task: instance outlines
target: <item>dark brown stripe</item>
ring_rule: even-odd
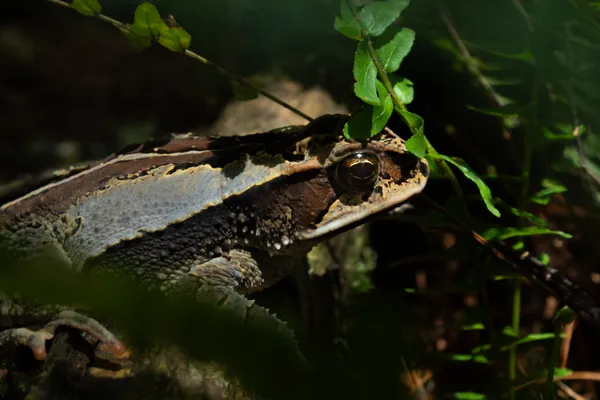
[[[102,189],[110,179],[117,177],[124,177],[131,174],[137,174],[159,166],[173,164],[200,165],[214,156],[210,151],[201,153],[192,153],[169,156],[149,157],[140,159],[117,161],[92,171],[84,171],[70,180],[55,185],[35,195],[22,200],[9,207],[5,212],[7,216],[28,214],[41,206],[53,215],[57,215],[63,212],[79,198],[93,191]]]
[[[287,149],[299,141],[313,135],[339,133],[348,117],[340,114],[325,115],[318,118],[306,125],[284,127],[266,132],[239,136],[215,137],[194,137],[196,136],[157,139],[140,144],[129,145],[113,157],[126,154],[145,153],[167,154],[194,151],[211,150],[230,151],[239,153],[242,151],[251,154],[262,149],[271,154],[277,154],[283,149]]]
[[[6,210],[7,216],[27,214],[41,206],[53,215],[58,215],[64,211],[79,198],[93,191],[102,189],[110,179],[140,173],[159,166],[172,164],[178,169],[184,169],[206,163],[214,168],[222,168],[246,154],[253,155],[262,152],[273,155],[280,155],[288,161],[301,161],[305,155],[295,153],[297,142],[312,135],[323,134],[321,145],[337,140],[337,135],[326,135],[339,131],[347,117],[343,115],[326,115],[316,119],[306,126],[297,126],[278,129],[264,133],[234,137],[209,138],[203,137],[182,137],[154,140],[141,144],[129,146],[120,152],[105,159],[103,163],[113,162],[94,171],[84,171],[69,181],[50,187],[46,190],[16,203]],[[120,155],[148,154],[150,156],[139,159],[117,161]],[[161,154],[161,156],[154,157],[149,154]]]

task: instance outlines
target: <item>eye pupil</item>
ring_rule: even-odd
[[[375,172],[377,167],[372,162],[368,161],[360,161],[351,165],[348,169],[349,174],[358,179],[363,180],[371,178]]]
[[[379,176],[379,171],[380,165],[379,158],[373,153],[365,151],[359,151],[349,155],[339,163],[336,170],[338,183],[349,191],[363,191],[368,189],[372,189]]]

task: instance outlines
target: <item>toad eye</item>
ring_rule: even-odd
[[[336,168],[336,178],[339,184],[350,190],[357,191],[368,189],[373,187],[379,176],[380,164],[379,158],[374,153],[366,151],[356,151],[347,156],[339,162]]]

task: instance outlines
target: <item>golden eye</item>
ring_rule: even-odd
[[[338,183],[347,189],[361,191],[372,188],[378,179],[380,167],[380,162],[378,157],[373,153],[366,151],[357,151],[349,155],[339,162],[336,168],[336,176]]]

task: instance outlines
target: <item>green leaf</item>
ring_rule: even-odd
[[[98,15],[101,11],[101,6],[97,0],[74,0],[69,6],[81,14],[87,16],[93,16]]]
[[[538,333],[536,334],[530,334],[513,342],[506,346],[500,347],[500,351],[505,351],[516,346],[526,343],[534,342],[553,339],[555,338],[555,333]]]
[[[486,329],[485,328],[485,325],[482,323],[472,323],[474,324],[462,325],[460,328],[465,331],[482,330]]]
[[[509,49],[504,49],[504,51],[500,49],[493,49],[490,43],[483,45],[476,44],[470,41],[464,40],[462,41],[470,47],[477,48],[482,50],[490,54],[509,59],[519,60],[529,64],[535,64],[535,60],[534,56],[529,48],[531,46],[527,45],[523,48],[519,50],[513,48],[513,51],[509,51]]]
[[[341,0],[341,8],[340,12],[342,17],[336,17],[334,21],[334,28],[341,33],[346,36],[352,39],[360,40],[362,36],[362,30],[360,24],[356,20],[350,8],[347,0]]]
[[[538,226],[547,226],[547,222],[543,219],[527,211],[516,208],[511,206],[502,200],[498,198],[498,203],[514,215],[521,218],[525,219]]]
[[[481,307],[475,307],[467,310],[461,321],[460,329],[465,331],[470,330],[481,330],[485,329],[483,310]],[[474,282],[474,286],[478,286],[478,282]]]
[[[576,137],[572,132],[568,133],[558,134],[555,133],[551,130],[545,127],[541,128],[542,132],[542,136],[543,135],[545,139],[552,140],[559,140],[570,141],[575,139]],[[584,131],[585,129],[583,125],[579,126],[580,131]]]
[[[410,126],[418,132],[406,141],[406,146],[407,150],[417,157],[422,159],[425,155],[427,150],[427,140],[424,133],[424,122],[422,118],[416,114],[407,111],[402,110],[398,111],[408,124]]]
[[[555,318],[555,322],[563,326],[567,324],[572,322],[577,316],[577,313],[567,306],[564,306],[556,313]]]
[[[454,392],[453,395],[455,399],[464,400],[482,400],[487,398],[484,394],[473,392]]]
[[[134,35],[144,37],[152,37],[157,38],[160,34],[160,29],[162,25],[167,25],[161,19],[158,11],[154,5],[144,2],[137,7],[134,14],[134,23],[130,26],[130,30]]]
[[[365,140],[371,137],[372,126],[373,106],[365,106],[351,116],[344,126],[343,131],[344,136],[349,139]]]
[[[573,236],[562,231],[547,229],[549,228],[534,226],[529,227],[519,228],[512,227],[500,228],[491,228],[485,231],[482,236],[487,240],[498,239],[502,240],[514,237],[530,236],[535,235],[542,235],[546,234],[555,235],[569,239]]]
[[[567,191],[566,187],[560,183],[549,179],[543,179],[541,183],[544,188],[536,193],[531,199],[531,201],[537,204],[543,205],[547,205],[550,201],[550,197],[555,194],[562,193]]]
[[[389,73],[394,72],[398,69],[402,61],[410,51],[414,42],[415,36],[415,32],[408,28],[394,27],[385,32],[376,42],[376,53],[385,71]]]
[[[377,95],[376,83],[377,79],[377,71],[376,66],[369,54],[366,42],[360,42],[355,53],[353,72],[355,81],[354,90],[356,96],[365,102],[372,105],[379,105],[380,101]]]
[[[246,86],[242,85],[237,82],[232,80],[230,81],[233,92],[236,100],[245,101],[254,99],[258,97],[259,93],[253,89]]]
[[[471,353],[473,354],[489,352],[493,348],[492,344],[482,344],[482,345],[474,347]]]
[[[412,81],[406,78],[402,78],[398,79],[392,76],[388,76],[393,85],[393,89],[395,94],[401,103],[405,104],[409,104],[413,101],[414,97],[414,89]]]
[[[379,99],[381,100],[379,105],[373,107],[372,121],[371,132],[371,136],[375,135],[384,129],[392,113],[394,108],[393,101],[391,96],[386,90],[384,86],[381,82],[377,80],[376,83],[377,91],[379,95]]]
[[[174,52],[182,52],[188,48],[191,41],[191,37],[183,28],[179,27],[175,27],[171,28],[164,22],[159,23],[159,29],[160,35],[158,39],[159,44]]]
[[[493,116],[506,117],[525,117],[535,110],[535,105],[530,103],[525,105],[521,104],[512,103],[501,107],[491,108],[482,108],[471,106],[466,106],[472,110],[484,114]]]
[[[483,355],[461,354],[451,354],[450,359],[454,361],[467,362],[472,362],[488,364],[490,363],[488,359],[484,356]]]
[[[568,135],[569,136],[574,137],[576,131],[580,136],[582,135],[586,132],[586,128],[585,125],[581,124],[577,126],[573,126],[572,124],[567,124],[555,123],[557,124],[553,124],[554,129],[560,132],[558,136]]]
[[[558,367],[554,369],[554,374],[555,378],[561,378],[565,376],[570,375],[573,373],[573,370],[571,370],[567,368],[558,368]]]
[[[513,327],[507,325],[507,326],[504,327],[502,333],[503,335],[512,337],[516,337],[518,336]]]
[[[370,36],[378,36],[384,33],[387,28],[397,19],[398,19],[403,10],[409,5],[410,0],[389,0],[385,1],[378,1],[367,4],[362,8],[358,14],[358,17],[363,27]]]
[[[520,251],[525,249],[525,245],[523,241],[521,240],[517,241],[510,247],[515,251]]]
[[[501,215],[498,209],[494,206],[493,201],[489,187],[483,181],[462,159],[454,157],[450,157],[445,155],[440,154],[439,157],[457,167],[465,176],[476,184],[479,190],[481,196],[484,201],[487,208],[494,216],[498,217]]]

